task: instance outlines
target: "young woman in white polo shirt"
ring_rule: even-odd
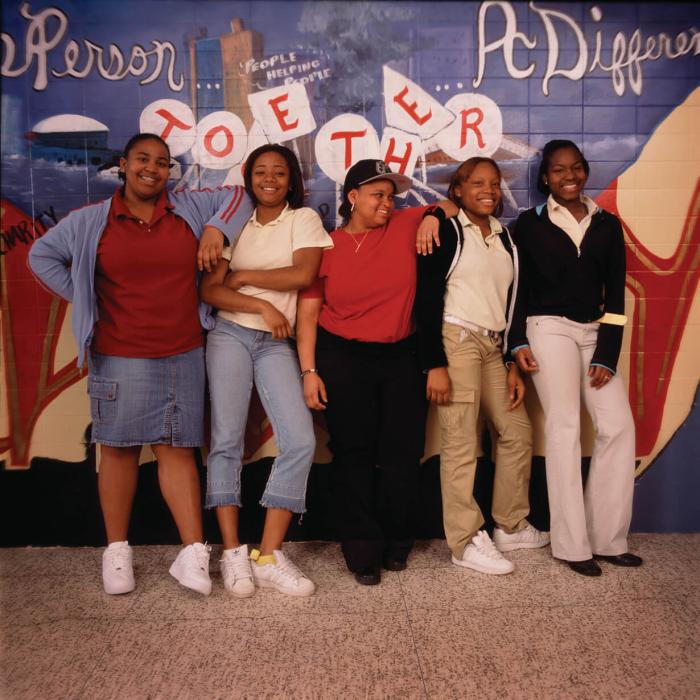
[[[269,144],[254,150],[244,168],[245,188],[257,208],[232,249],[226,249],[215,270],[204,277],[200,290],[202,299],[219,310],[215,329],[208,334],[206,355],[211,403],[211,449],[208,459],[206,507],[215,508],[224,546],[221,568],[225,588],[234,595],[244,598],[253,594],[257,585],[291,595],[308,596],[314,592],[314,585],[280,550],[293,513],[304,513],[306,483],[316,445],[311,416],[305,404],[297,355],[289,340],[295,326],[297,291],[315,280],[323,249],[333,245],[315,211],[303,206],[304,190],[300,166],[294,153],[284,146]],[[268,508],[260,548],[248,554],[247,546],[238,540],[238,510],[241,505],[241,473],[245,428],[253,382],[273,428],[279,454],[275,460],[260,504]]]
[[[529,512],[528,490],[531,464],[531,427],[523,405],[524,384],[509,353],[508,334],[517,285],[518,254],[507,230],[494,218],[502,212],[499,166],[490,158],[474,157],[461,164],[451,179],[447,197],[461,209],[456,217],[447,220],[438,210],[434,215],[442,218],[439,231],[440,244],[431,255],[418,257],[418,285],[415,310],[418,327],[419,355],[423,369],[427,372],[427,398],[437,404],[441,433],[441,482],[444,528],[454,564],[488,574],[508,574],[514,565],[499,552],[546,546],[549,534],[538,531],[525,519]],[[495,479],[491,512],[495,522],[494,543],[484,528],[485,519],[473,494],[478,448],[477,419],[481,409],[493,424],[497,433]]]

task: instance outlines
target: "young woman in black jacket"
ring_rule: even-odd
[[[427,373],[427,398],[437,404],[441,433],[441,482],[444,528],[454,564],[490,574],[508,574],[514,566],[498,552],[545,546],[550,538],[530,525],[525,518],[529,512],[528,488],[531,464],[531,427],[523,405],[524,385],[510,355],[507,337],[518,285],[518,255],[508,232],[495,217],[502,212],[499,168],[492,159],[477,157],[466,161],[454,172],[447,195],[460,209],[458,216],[448,219],[436,213],[442,219],[439,232],[440,244],[431,255],[418,257],[418,284],[415,309],[421,366]],[[473,494],[478,445],[477,420],[481,408],[497,431],[496,466],[492,512],[495,522],[494,543],[483,528],[484,518]]]
[[[520,293],[512,327],[513,353],[521,370],[531,373],[545,416],[545,451],[553,556],[567,561],[578,574],[594,576],[602,574],[595,557],[622,566],[639,566],[643,560],[627,551],[627,535],[631,518],[635,449],[635,430],[624,383],[617,370],[624,323],[625,253],[623,233],[619,220],[582,194],[591,168],[578,147],[572,141],[556,140],[545,144],[538,176],[538,189],[549,198],[546,203],[521,214],[517,221],[514,236],[521,258]],[[581,476],[580,410],[581,395],[593,422],[596,436],[585,492]]]

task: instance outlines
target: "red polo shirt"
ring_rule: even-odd
[[[343,228],[330,233],[335,247],[324,251],[317,282],[300,294],[308,298],[322,297],[324,301],[318,324],[331,333],[349,339],[367,342],[396,342],[410,335],[414,329],[412,313],[416,289],[416,232],[426,207],[416,207],[395,211],[387,225],[351,236]]]
[[[118,190],[113,197],[107,224],[98,246],[95,279],[99,316],[94,332],[92,349],[101,354],[145,358],[165,357],[189,351],[202,345],[203,337],[198,314],[198,296],[196,286],[196,255],[198,243],[188,224],[173,212],[165,191],[161,193],[150,221],[145,223],[131,213]]]

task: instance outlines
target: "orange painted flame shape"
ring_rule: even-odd
[[[700,180],[698,180],[691,198],[680,239],[671,258],[662,258],[652,253],[643,245],[621,218],[627,246],[627,274],[626,283],[636,300],[632,326],[629,394],[636,425],[636,453],[638,457],[650,455],[660,432],[671,376],[700,276]],[[619,216],[617,205],[617,179],[597,199],[597,203],[603,208]]]
[[[0,454],[9,450],[11,465],[28,466],[32,433],[39,415],[52,400],[80,378],[75,359],[56,372],[52,371],[60,332],[67,311],[67,302],[54,296],[37,282],[27,266],[27,257],[31,241],[45,232],[46,227],[25,214],[7,200],[1,200],[0,228],[4,236],[0,240],[0,301],[5,388],[9,413],[9,435],[0,437]],[[7,238],[14,228],[20,234],[10,245]]]

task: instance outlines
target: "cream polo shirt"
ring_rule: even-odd
[[[593,214],[597,211],[598,207],[593,200],[586,196],[582,196],[581,200],[586,206],[588,213],[579,223],[567,208],[557,203],[551,194],[550,194],[547,200],[547,208],[549,217],[551,222],[566,232],[578,249],[585,234],[590,224]]]
[[[493,331],[500,331],[506,328],[506,307],[508,290],[513,280],[513,263],[498,234],[502,232],[502,226],[495,217],[489,217],[491,232],[485,240],[478,225],[471,222],[461,209],[457,217],[463,227],[464,239],[461,254],[447,282],[444,313]]]
[[[299,249],[316,247],[325,249],[333,247],[332,239],[324,229],[319,215],[311,208],[290,209],[288,204],[276,219],[264,225],[259,223],[255,210],[233,247],[224,248],[222,257],[229,261],[230,270],[266,270],[291,266],[293,262],[293,252]],[[264,299],[285,315],[293,329],[296,319],[297,290],[287,291],[268,290],[246,284],[237,291],[243,294]],[[217,315],[247,328],[265,331],[270,331],[260,314],[220,310]]]

